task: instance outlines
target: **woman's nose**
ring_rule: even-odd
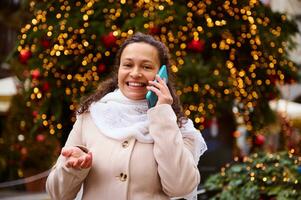
[[[139,68],[134,67],[130,74],[132,77],[141,77],[142,75],[139,69]]]

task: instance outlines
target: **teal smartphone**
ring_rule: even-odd
[[[157,102],[158,98],[156,94],[152,91],[148,91],[146,95],[146,98],[148,103],[148,107],[150,108],[155,106]],[[162,65],[157,74],[167,83],[168,81],[168,75],[166,65]]]

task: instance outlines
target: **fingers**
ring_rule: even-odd
[[[92,163],[92,153],[90,152],[87,153],[89,154],[86,154],[84,159],[81,164],[80,167],[84,169],[87,168],[91,167]]]
[[[65,165],[67,168],[76,168],[77,166],[78,158],[70,157],[69,157],[66,162]]]
[[[168,89],[167,84],[165,82],[160,76],[156,75],[156,80],[158,81],[149,81],[150,84],[160,89],[160,90],[164,89]]]
[[[161,91],[157,88],[154,86],[147,86],[147,89],[153,91],[158,97],[161,96]]]
[[[66,162],[66,167],[71,168],[80,169],[84,169],[88,168],[92,166],[92,153],[90,152],[89,151],[86,155],[86,153],[78,158],[73,157],[69,157],[67,161]]]
[[[150,86],[147,86],[147,90],[148,89],[152,91],[155,92],[158,97],[162,94],[161,93],[167,90],[168,90],[168,88],[164,81],[158,76],[156,76],[156,77],[159,82],[155,81],[149,81]]]
[[[167,86],[166,83],[167,85],[167,81],[164,77],[163,80],[159,75],[155,75],[157,76],[155,77],[158,82],[162,84]]]
[[[158,96],[158,100],[157,105],[160,104],[170,104],[170,106],[173,102],[173,99],[171,94],[167,85],[162,78],[160,78],[157,74],[156,76],[156,80],[158,81],[149,81],[150,86],[147,86],[147,89],[152,91]]]
[[[65,157],[70,157],[72,155],[73,151],[73,149],[71,149],[73,148],[63,147],[61,151],[61,154]]]
[[[65,157],[79,157],[85,153],[78,147],[63,147],[61,152],[61,156],[62,155]]]

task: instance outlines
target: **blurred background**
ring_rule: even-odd
[[[126,38],[139,31],[150,34],[165,43],[169,49],[173,60],[171,70],[177,76],[177,93],[181,98],[185,114],[194,121],[195,125],[201,132],[208,146],[208,151],[202,156],[198,167],[202,175],[202,181],[199,187],[199,199],[301,199],[301,151],[301,93],[300,76],[301,54],[301,0],[214,0],[177,0],[128,0],[112,1],[91,0],[81,1],[61,0],[57,1],[35,0],[0,0],[0,199],[49,199],[44,189],[45,180],[60,151],[66,140],[75,120],[75,113],[82,97],[89,95],[111,71],[114,57],[119,46]]]

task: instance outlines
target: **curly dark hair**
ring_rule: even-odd
[[[167,85],[173,98],[173,102],[172,107],[177,117],[177,121],[180,128],[184,124],[187,119],[184,114],[181,106],[179,98],[176,94],[176,91],[174,86],[174,82],[175,78],[171,72],[170,74],[170,65],[171,67],[169,52],[167,47],[161,42],[156,39],[150,35],[148,35],[138,32],[131,37],[125,40],[116,54],[115,61],[111,75],[108,78],[101,82],[97,90],[91,95],[84,99],[80,106],[81,107],[77,110],[77,114],[81,114],[89,111],[89,107],[92,103],[97,101],[101,99],[102,97],[118,88],[118,69],[120,65],[120,58],[123,51],[127,46],[133,43],[146,43],[151,45],[157,49],[159,57],[160,62],[160,66],[164,64],[167,66],[168,76],[169,74],[169,79]]]

